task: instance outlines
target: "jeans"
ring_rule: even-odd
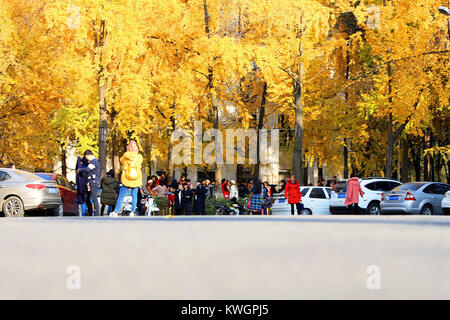
[[[129,190],[131,190],[132,200],[132,213],[136,212],[138,197],[138,192],[139,188],[129,188],[121,185],[116,205],[114,209],[114,212],[119,213],[121,209],[124,198]]]
[[[94,216],[99,216],[100,212],[100,205],[98,199],[98,192],[99,184],[97,183],[91,183],[90,186],[90,191],[88,191],[88,196],[94,205]]]

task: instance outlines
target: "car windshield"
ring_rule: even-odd
[[[416,191],[422,187],[425,183],[406,183],[408,184],[401,185],[393,189],[393,191],[405,191],[409,190],[412,191]]]
[[[35,173],[35,175],[39,177],[49,181],[52,180],[52,175],[43,173]]]

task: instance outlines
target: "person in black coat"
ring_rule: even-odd
[[[174,202],[174,207],[175,215],[181,215],[183,214],[184,206],[183,189],[183,185],[179,183],[178,187],[174,193],[175,197]]]
[[[208,191],[206,187],[203,183],[197,182],[197,186],[195,190],[194,203],[194,212],[199,215],[206,215],[205,202],[207,195]]]
[[[192,204],[194,196],[193,187],[193,185],[191,184],[185,184],[183,191],[183,200],[185,215],[192,215]]]
[[[77,194],[76,203],[81,205],[81,216],[85,216],[87,210],[89,213],[89,215],[92,215],[92,205],[88,197],[87,184],[87,173],[83,172],[77,172],[76,177]],[[84,168],[88,166],[88,161],[83,157],[78,156],[77,160],[76,169]]]
[[[101,208],[101,214],[103,217],[105,207],[108,206],[108,216],[112,211],[116,205],[117,197],[117,191],[119,187],[119,183],[114,177],[114,171],[110,170],[104,178],[102,178],[101,183],[102,192],[101,193],[100,199],[102,207]]]

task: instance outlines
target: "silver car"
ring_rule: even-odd
[[[0,209],[2,216],[11,217],[17,217],[24,216],[25,210],[44,210],[51,215],[57,216],[62,214],[62,202],[56,182],[52,181],[48,181],[33,174],[25,171],[0,168]]]
[[[434,214],[439,215],[443,215],[442,206],[442,201],[446,192],[450,190],[450,185],[442,183],[430,182],[410,182],[402,185],[383,195],[382,200],[380,205],[382,214],[393,213],[411,214],[432,215]]]

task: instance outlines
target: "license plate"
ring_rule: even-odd
[[[285,199],[280,199],[279,198],[278,203],[285,203]]]
[[[389,196],[389,200],[399,200],[399,196]]]
[[[54,194],[58,193],[58,188],[48,188],[48,192],[52,194]]]
[[[345,198],[346,196],[346,194],[339,194],[338,193],[337,198]]]

